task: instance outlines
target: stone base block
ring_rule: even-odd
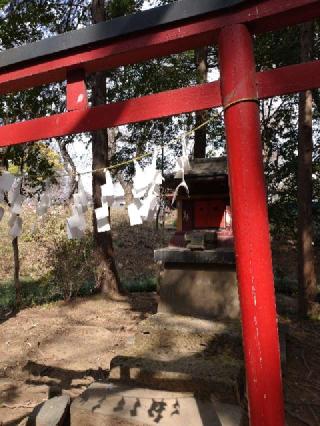
[[[94,383],[79,397],[75,399],[71,406],[71,426],[147,426],[157,424],[165,426],[241,426],[241,410],[237,406],[219,403],[212,398],[204,400],[196,397],[191,393],[179,393],[142,388],[98,383]]]
[[[65,426],[70,424],[69,422],[70,404],[71,400],[68,395],[63,395],[52,398],[37,406],[31,414],[26,422],[26,425],[45,426]]]
[[[204,318],[223,319],[235,319],[240,317],[240,310],[236,274],[234,265],[221,265],[165,264],[163,270],[160,275],[159,286],[160,302],[158,308],[158,312],[163,312]]]

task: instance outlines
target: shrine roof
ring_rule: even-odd
[[[191,170],[186,173],[186,177],[210,177],[220,175],[227,175],[227,157],[214,157],[216,158],[194,159],[190,161]]]
[[[218,12],[248,1],[249,0],[180,0],[168,5],[158,7],[126,16],[113,19],[109,21],[89,26],[83,29],[67,32],[63,34],[39,41],[27,44],[23,46],[6,50],[0,53],[0,69],[10,67],[26,62],[54,55],[60,54],[66,51],[77,49],[88,45],[92,45],[103,42],[107,42],[120,37],[128,36],[132,34],[165,26],[182,21],[191,20],[205,14]]]
[[[198,188],[200,183],[202,190],[209,192],[213,189],[212,183],[215,183],[215,189],[219,186],[221,190],[228,188],[228,182],[227,157],[216,157],[214,158],[196,159],[190,160],[190,165],[191,169],[185,174],[185,179],[191,191],[194,192],[195,188]],[[181,179],[175,177],[175,173],[166,174],[163,187],[169,190],[175,190]]]

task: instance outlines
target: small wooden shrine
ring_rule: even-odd
[[[158,308],[160,312],[168,312],[199,317],[220,318],[237,318],[239,314],[239,308],[233,244],[232,219],[231,212],[226,157],[195,160],[191,162],[191,168],[184,177],[188,190],[184,186],[180,187],[174,203],[177,211],[176,231],[167,248],[155,250],[155,260],[162,265],[159,284],[160,302]],[[175,189],[181,181],[173,176],[169,176],[165,182],[166,189],[169,193],[169,198],[173,199]]]

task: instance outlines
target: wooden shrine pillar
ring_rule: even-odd
[[[222,29],[219,36],[219,53],[221,77],[221,92],[225,114],[225,127],[226,131],[230,187],[237,270],[243,334],[243,342],[245,359],[250,422],[251,426],[285,426],[280,358],[270,240],[260,131],[259,108],[257,95],[255,62],[251,34],[245,25],[238,24]]]

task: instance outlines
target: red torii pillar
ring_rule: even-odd
[[[219,38],[219,50],[221,77],[221,91],[225,115],[231,201],[237,270],[241,311],[249,406],[250,426],[285,426],[284,414],[280,357],[275,300],[267,207],[260,132],[260,124],[256,82],[256,72],[251,33],[244,24],[238,24],[222,29]]]

